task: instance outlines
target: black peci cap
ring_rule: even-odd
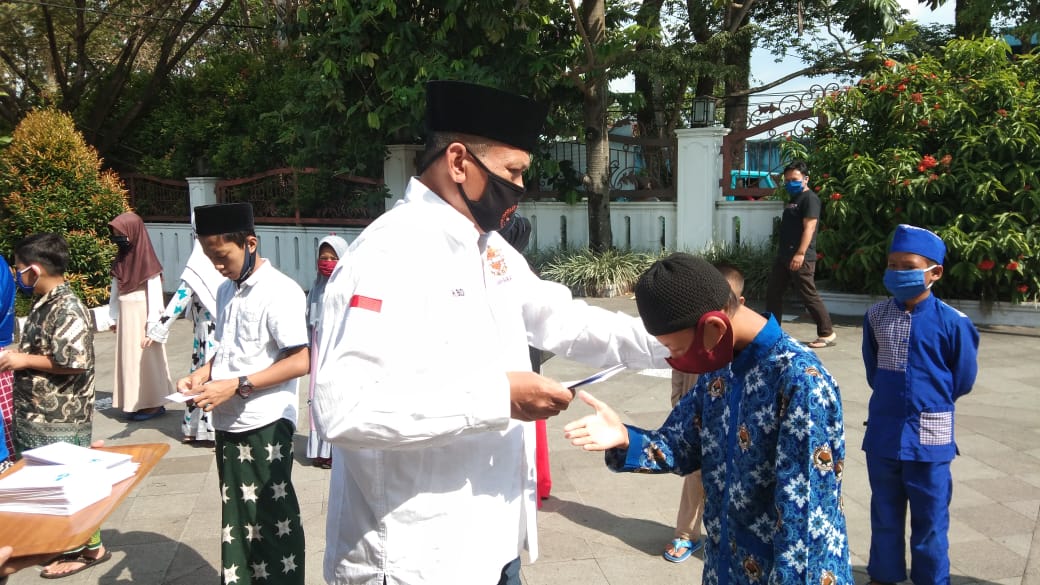
[[[490,87],[461,81],[431,81],[426,84],[426,133],[441,132],[469,134],[492,139],[529,152],[536,150],[548,111],[545,105],[526,97]]]
[[[219,235],[240,232],[254,232],[254,222],[253,209],[250,203],[227,203],[194,207],[195,221],[195,231],[198,236],[204,236]]]

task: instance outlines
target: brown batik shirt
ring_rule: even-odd
[[[20,351],[24,353],[49,356],[57,367],[82,370],[74,374],[59,374],[30,369],[19,370],[14,373],[15,445],[18,452],[59,441],[88,446],[91,439],[91,424],[94,401],[94,357],[92,320],[86,308],[67,283],[62,283],[37,300],[27,318],[21,336]]]

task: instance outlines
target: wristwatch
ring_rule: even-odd
[[[253,392],[255,388],[253,384],[249,381],[247,376],[240,376],[237,389],[237,393],[241,398],[246,399],[250,397]]]

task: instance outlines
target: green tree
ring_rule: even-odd
[[[821,198],[825,203],[819,241],[821,271],[844,291],[884,293],[879,276],[884,268],[888,236],[897,224],[908,223],[937,231],[948,246],[944,277],[935,288],[948,298],[975,298],[987,301],[1040,300],[1040,232],[1035,219],[1040,216],[1040,80],[1040,60],[1036,55],[1012,56],[1006,43],[994,39],[950,41],[939,58],[928,55],[901,63],[889,58],[852,88],[823,99],[817,108],[831,123],[814,131],[811,150],[792,142],[787,143],[788,156],[807,157]]]
[[[101,169],[102,162],[93,148],[88,146],[69,115],[55,110],[40,110],[29,113],[15,129],[11,143],[0,152],[0,248],[9,252],[18,241],[28,235],[40,232],[54,232],[63,235],[69,244],[70,262],[66,278],[88,306],[97,306],[107,299],[111,265],[116,249],[109,241],[108,222],[129,209],[124,188],[116,174]]]

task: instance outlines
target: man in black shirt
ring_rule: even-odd
[[[807,344],[810,348],[818,349],[834,345],[836,338],[829,313],[816,290],[814,279],[816,255],[816,235],[821,207],[819,198],[808,186],[809,175],[806,164],[802,161],[795,161],[784,168],[784,186],[790,196],[782,215],[779,237],[779,249],[767,285],[767,309],[781,322],[784,293],[789,283],[793,281],[817,327],[817,338]]]

